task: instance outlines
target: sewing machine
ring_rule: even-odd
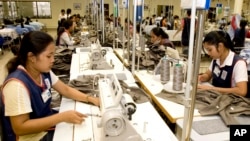
[[[119,76],[113,76],[116,72],[110,73],[106,72],[107,70],[91,70],[83,72],[86,74],[90,74],[94,75],[98,72],[107,75],[102,79],[96,79],[99,81],[96,81],[99,85],[97,89],[99,91],[101,99],[105,99],[99,107],[89,104],[77,101],[63,97],[59,111],[60,112],[71,110],[75,110],[81,113],[88,115],[84,122],[80,124],[75,124],[63,122],[56,125],[56,128],[54,136],[53,141],[118,141],[140,141],[144,140],[157,141],[161,140],[172,141],[177,141],[177,139],[169,128],[159,115],[155,109],[149,101],[144,103],[139,104],[135,104],[128,95],[123,93],[119,84],[117,80]],[[134,83],[134,79],[131,77],[127,77],[129,86],[138,86]],[[78,76],[76,73],[72,72],[70,79],[72,80]],[[107,134],[115,135],[113,136],[104,136]],[[118,129],[122,133],[118,134]],[[110,99],[111,103],[107,104]],[[72,68],[76,71],[75,67]],[[162,129],[160,130],[154,130],[156,129]],[[147,115],[150,113],[150,116]]]
[[[133,102],[129,95],[123,93],[122,89],[114,73],[107,78],[99,79],[98,83],[99,85],[99,94],[101,102],[100,108],[101,113],[101,117],[98,123],[98,127],[101,128],[101,141],[115,141],[119,140],[128,141],[142,141],[142,137],[137,132],[132,125],[129,120],[133,119],[132,118],[132,114],[134,114],[136,110],[136,106]]]
[[[106,50],[105,49],[101,49],[101,46],[99,42],[98,43],[99,39],[96,43],[91,44],[89,56],[90,64],[90,69],[97,70],[111,69],[113,68],[112,65],[112,61],[111,64],[108,63],[105,57],[106,53]]]

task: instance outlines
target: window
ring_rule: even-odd
[[[0,18],[6,18],[15,19],[15,18],[23,16],[23,17],[27,17],[39,19],[47,19],[52,18],[51,13],[51,7],[50,2],[46,1],[48,2],[27,1],[23,1],[15,0],[17,1],[12,1],[10,2],[6,1],[0,2]],[[31,7],[33,8],[30,8]]]
[[[50,2],[33,2],[33,12],[35,17],[44,18],[51,18],[51,13]]]

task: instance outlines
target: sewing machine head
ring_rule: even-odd
[[[115,74],[110,74],[112,75],[109,75],[105,78],[104,79],[100,79],[98,83],[99,84],[99,88],[100,94],[101,103],[100,107],[102,112],[103,112],[107,109],[114,107],[118,107],[122,97],[123,93],[122,89],[118,80]]]
[[[97,70],[95,69],[101,70],[108,69],[112,69],[112,67],[106,60],[105,56],[107,52],[106,50],[101,48],[101,45],[98,39],[97,39],[96,43],[91,44],[89,56],[90,60],[90,69],[92,69]]]
[[[122,139],[128,141],[142,141],[141,137],[133,127],[129,121],[126,114],[130,112],[132,114],[130,110],[134,107],[129,108],[125,106],[122,106],[122,101],[126,100],[126,98],[123,98],[123,92],[119,82],[115,74],[112,74],[98,81],[99,89],[99,94],[101,102],[100,106],[101,112],[101,118],[99,122],[99,128],[101,128],[101,141],[116,141],[120,139]],[[127,104],[130,105],[132,104]]]

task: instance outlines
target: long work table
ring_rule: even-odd
[[[150,101],[145,102],[140,104],[136,103],[136,112],[132,116],[132,120],[129,121],[138,134],[142,137],[143,141],[158,141],[162,140],[177,141],[177,139],[168,126],[161,117],[158,113],[153,106]],[[97,125],[100,121],[100,117],[93,116],[89,116],[83,123],[79,125],[67,123],[59,123],[56,127],[53,141],[102,141],[102,129]],[[111,59],[115,66],[112,70],[92,70],[87,68],[87,67],[82,70],[80,69],[81,63],[78,62],[89,62],[87,53],[77,53],[72,56],[72,60],[70,74],[70,80],[76,79],[78,77],[84,75],[107,74],[114,73],[118,73],[118,80],[120,76],[125,77],[121,79],[129,86],[134,86],[138,87],[136,83],[132,74],[126,68],[124,69],[123,65],[116,56],[113,52],[107,52],[106,58],[109,60]],[[101,111],[100,111],[99,107],[84,103],[73,100],[63,97],[61,103],[60,107],[59,112],[70,110],[75,110],[80,112],[84,114],[89,113],[93,115],[100,115]],[[123,138],[119,138],[119,140],[123,140]],[[122,76],[123,74],[127,77]]]
[[[145,70],[141,70],[139,71],[135,71],[135,76],[136,78],[145,90],[149,93],[152,98],[152,99],[160,109],[166,116],[170,121],[172,123],[176,123],[176,120],[182,118],[184,118],[184,108],[186,108],[182,105],[156,96],[158,94],[163,90],[164,85],[161,83],[159,75],[153,75],[153,73]],[[194,116],[200,116],[200,114],[196,108],[194,111]]]

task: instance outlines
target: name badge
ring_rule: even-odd
[[[218,78],[220,74],[220,70],[216,65],[213,72]]]
[[[44,91],[43,91],[41,95],[44,103],[46,103],[52,96],[49,90],[47,89]]]
[[[44,80],[48,90],[49,89],[51,88],[50,82],[48,78],[47,78]]]
[[[221,79],[225,80],[227,76],[227,71],[223,70],[222,72]]]

